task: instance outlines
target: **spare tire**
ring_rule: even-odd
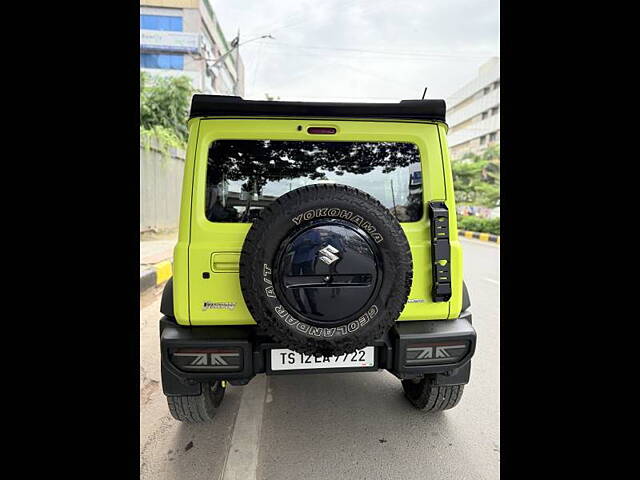
[[[327,356],[345,354],[372,344],[392,326],[406,303],[412,281],[412,258],[408,242],[400,225],[388,209],[368,194],[349,186],[334,184],[318,184],[295,189],[280,197],[266,208],[252,225],[245,239],[240,258],[240,281],[244,300],[254,319],[264,332],[285,347],[301,353]]]

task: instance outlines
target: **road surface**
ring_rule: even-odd
[[[386,371],[324,375],[258,376],[245,387],[229,386],[214,424],[188,425],[177,422],[170,416],[160,385],[158,331],[160,291],[151,292],[141,299],[140,469],[142,479],[265,479],[282,480],[303,478],[307,480],[356,479],[499,479],[500,449],[500,378],[499,245],[461,238],[464,247],[465,277],[471,299],[474,325],[478,333],[477,349],[472,361],[471,379],[458,406],[442,413],[430,414],[414,409],[403,396],[400,381]]]

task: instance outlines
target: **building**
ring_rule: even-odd
[[[152,75],[171,76],[185,75],[191,78],[194,88],[199,92],[211,94],[232,95],[244,95],[244,67],[237,48],[238,39],[228,42],[224,35],[208,0],[140,0],[140,69]]]
[[[447,122],[449,126],[448,142],[452,158],[459,159],[466,153],[478,153],[488,146],[500,142],[500,57],[493,57],[479,68],[479,73],[477,77],[451,95],[447,100]]]

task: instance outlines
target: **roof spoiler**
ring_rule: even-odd
[[[397,103],[353,103],[331,102],[314,102],[251,100],[245,100],[238,96],[231,96],[196,94],[192,98],[190,118],[201,117],[256,117],[317,117],[334,118],[338,117],[361,118],[397,119],[445,122],[446,106],[445,101],[440,99],[416,100],[403,100]]]

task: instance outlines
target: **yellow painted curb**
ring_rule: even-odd
[[[154,268],[156,271],[156,285],[163,283],[167,280],[172,276],[172,265],[170,261],[164,261],[155,265]]]
[[[464,230],[459,230],[459,235],[470,239],[474,239],[487,242],[492,243],[500,244],[500,236],[493,235],[489,233],[483,233]]]

